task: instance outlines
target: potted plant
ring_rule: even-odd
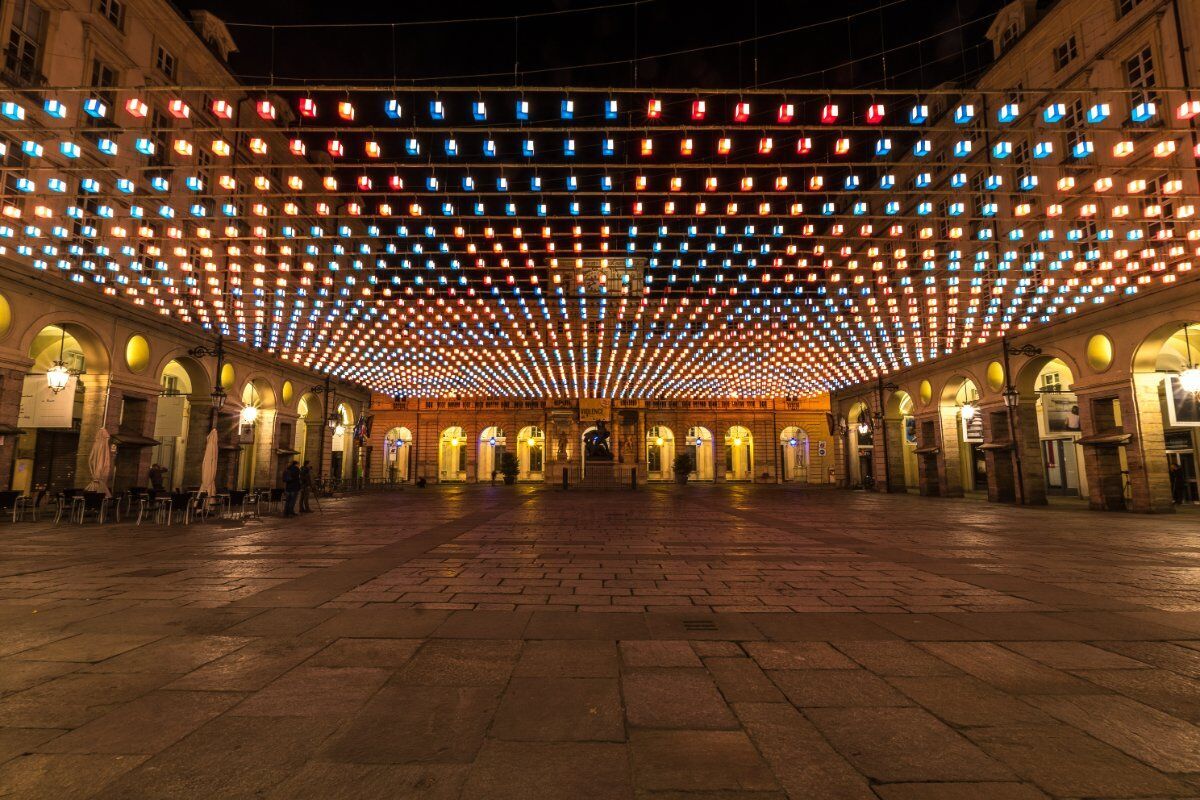
[[[511,453],[506,452],[502,454],[500,461],[500,472],[502,473],[505,485],[510,485],[514,484],[519,471],[519,463],[517,457]]]
[[[684,453],[680,453],[674,457],[673,468],[676,482],[680,484],[686,484],[689,479],[690,473],[693,469],[693,465],[691,455]]]

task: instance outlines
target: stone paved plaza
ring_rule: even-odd
[[[0,572],[0,796],[23,798],[630,798],[881,798],[885,800],[1200,797],[1200,518],[1097,514],[1070,508],[1018,509],[979,502],[756,486],[691,487],[603,493],[503,487],[411,490],[326,501],[323,512],[294,521],[275,518],[184,527],[4,525]]]

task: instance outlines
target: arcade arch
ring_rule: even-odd
[[[751,433],[745,426],[735,425],[728,429],[725,436],[725,480],[730,481],[753,481],[753,437]]]
[[[526,481],[539,481],[544,479],[545,467],[545,435],[542,429],[535,425],[525,427],[520,430],[516,447],[518,462],[518,479]]]
[[[673,433],[670,428],[662,425],[648,427],[646,435],[646,447],[647,481],[668,481],[673,479],[674,473],[675,441]]]
[[[413,454],[413,435],[409,428],[402,426],[397,426],[389,430],[384,437],[384,457],[385,479],[389,484],[406,482],[411,478]]]
[[[706,481],[714,481],[714,447],[713,434],[708,428],[697,425],[689,428],[685,439],[686,447],[692,461],[692,471],[689,476],[689,480]]]
[[[809,479],[809,438],[807,432],[799,426],[789,426],[782,430],[780,436],[780,445],[782,472],[781,476],[783,481],[792,482],[807,483]]]
[[[466,438],[461,426],[449,426],[442,431],[439,438],[438,481],[448,483],[465,482],[467,471],[467,461]]]

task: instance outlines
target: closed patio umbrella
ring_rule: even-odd
[[[215,428],[208,433],[202,462],[200,491],[211,498],[217,493],[215,483],[218,464],[218,434]]]
[[[111,496],[108,481],[112,466],[112,460],[110,442],[110,435],[107,429],[101,428],[97,433],[90,453],[88,462],[91,475],[91,482],[86,486],[86,491],[101,492],[107,497]]]

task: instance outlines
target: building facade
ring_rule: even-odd
[[[198,487],[206,436],[213,427],[219,432],[218,487],[267,488],[278,486],[281,469],[294,458],[311,461],[320,475],[353,480],[362,471],[357,437],[370,396],[362,389],[327,382],[324,375],[240,343],[251,338],[216,319],[198,319],[190,326],[168,316],[162,299],[104,279],[101,265],[93,277],[102,290],[31,269],[4,249],[0,261],[0,486],[31,493],[86,486],[90,481],[89,454],[101,428],[111,436],[115,468],[109,484],[115,490],[146,485],[151,463],[166,466],[168,487]],[[8,32],[0,80],[14,96],[36,99],[41,86],[81,86],[113,107],[125,102],[122,86],[175,85],[229,86],[242,114],[253,101],[240,95],[224,60],[236,46],[220,20],[203,11],[187,20],[165,0],[19,0],[0,6],[0,28]],[[132,165],[162,180],[164,198],[212,204],[212,197],[187,197],[171,157],[169,129],[181,123],[163,94],[143,110],[148,144],[135,148],[123,141],[105,164],[92,152],[75,153],[76,162],[103,169],[115,163]],[[188,295],[210,294],[236,308],[262,280],[225,269],[224,285],[206,274],[219,272],[203,250],[191,253],[198,277],[189,281]],[[37,208],[14,192],[13,177],[6,174],[0,193],[9,220],[46,218],[63,209]],[[142,240],[130,230],[128,256],[149,269],[167,242]],[[60,120],[63,125],[87,125],[95,140],[114,135],[101,119],[90,120],[77,108],[78,118]],[[80,195],[61,199],[102,217],[111,198]],[[3,166],[29,166],[16,141],[0,141]],[[71,372],[67,386],[55,392],[48,386],[47,371],[59,362]],[[232,162],[246,158],[247,142],[234,140]],[[45,162],[58,164],[67,155],[47,152]],[[138,298],[131,304],[117,300],[120,293]],[[214,409],[214,397],[223,394],[223,405]],[[74,235],[88,236],[80,222]],[[218,368],[218,332],[222,354]]]
[[[1077,145],[1095,148],[1073,180],[1107,191],[1104,175],[1135,166],[1143,173],[1168,164],[1180,167],[1188,185],[1179,186],[1158,178],[1136,180],[1114,190],[1109,200],[1072,200],[1068,190],[1056,211],[1076,248],[1113,233],[1110,220],[1130,214],[1150,221],[1151,234],[1168,249],[1142,261],[1134,254],[1115,284],[1136,287],[1138,296],[1113,306],[1097,296],[1092,311],[1055,317],[1052,304],[1041,319],[984,313],[985,324],[1004,335],[928,363],[890,370],[882,380],[835,393],[832,403],[838,432],[838,481],[843,485],[944,497],[975,493],[994,501],[1039,504],[1054,495],[1080,495],[1095,509],[1165,512],[1200,500],[1197,482],[1198,430],[1195,395],[1183,388],[1180,376],[1200,363],[1200,288],[1169,274],[1189,271],[1194,253],[1191,233],[1170,219],[1174,194],[1195,194],[1195,123],[1173,107],[1197,81],[1193,53],[1200,36],[1200,7],[1174,0],[1064,0],[1048,5],[1027,0],[1006,5],[989,30],[997,60],[973,87],[963,88],[962,99],[994,112],[1002,100],[1022,109],[1042,109],[1055,86],[1070,90],[1064,130],[1047,132],[1037,114],[1026,113],[1006,136],[1011,156],[990,170],[1014,184],[1061,181],[1059,167]],[[1136,119],[1155,106],[1165,111],[1135,130],[1089,131],[1079,91],[1086,88],[1118,118]],[[990,191],[982,174],[968,178],[1002,230],[1025,214],[1019,196]],[[1060,156],[1040,159],[1032,150],[1038,141],[1052,141]],[[1090,290],[1076,278],[1062,280],[1072,293]],[[996,153],[996,141],[984,139],[974,144]],[[955,168],[948,166],[938,176],[944,182]]]
[[[690,481],[825,484],[833,480],[833,443],[827,429],[828,398],[785,400],[674,400],[670,401],[470,399],[392,399],[376,394],[371,408],[370,473],[372,480],[393,483],[419,480],[443,483],[468,483],[497,481],[504,453],[516,456],[518,481],[573,484],[612,485],[676,480],[686,464]],[[585,437],[596,429],[599,420],[605,423],[612,462],[587,459]]]

